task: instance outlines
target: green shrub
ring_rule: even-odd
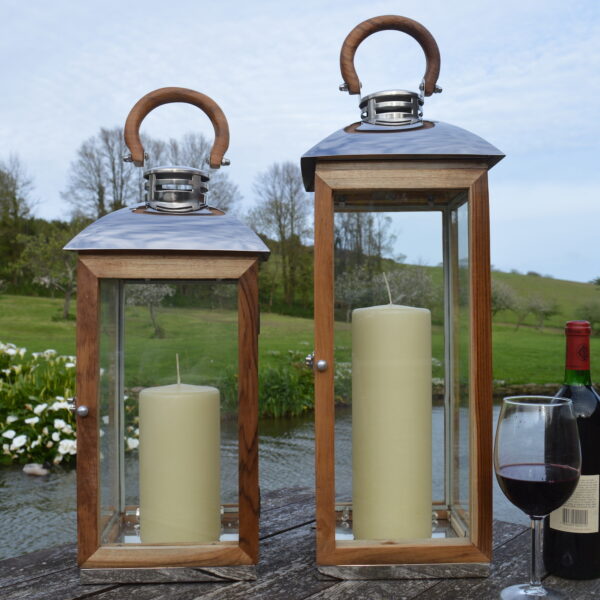
[[[60,356],[52,349],[28,355],[26,349],[0,342],[0,437],[2,448],[0,464],[37,462],[55,464],[74,464],[76,452],[75,419],[68,407],[68,398],[73,395],[75,383],[75,356]]]

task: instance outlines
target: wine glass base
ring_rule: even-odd
[[[566,596],[561,592],[556,590],[548,589],[542,586],[532,586],[529,584],[520,584],[505,588],[501,591],[500,598],[502,600],[534,600],[538,599],[543,600],[568,600]]]

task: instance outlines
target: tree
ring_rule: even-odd
[[[430,275],[427,269],[420,265],[404,265],[386,274],[392,298],[393,303],[417,307],[432,308],[439,298],[440,290],[436,288]],[[385,284],[382,276],[380,282],[380,289],[383,290]]]
[[[516,325],[515,330],[518,330],[524,322],[527,317],[531,312],[531,305],[529,299],[521,296],[517,296],[511,310],[515,313],[516,319]]]
[[[17,284],[18,274],[18,261],[23,248],[23,242],[18,240],[18,236],[33,233],[33,225],[32,212],[33,204],[30,196],[33,185],[33,181],[27,174],[24,166],[18,156],[13,154],[5,161],[0,161],[0,255],[3,259],[0,263],[0,280],[10,280],[13,285]]]
[[[172,285],[164,284],[133,284],[127,287],[126,303],[129,305],[136,305],[147,306],[149,311],[150,317],[154,330],[152,338],[165,338],[165,333],[164,328],[159,324],[157,319],[156,310],[165,298],[174,295],[176,291]]]
[[[183,165],[201,169],[205,169],[211,146],[201,134],[189,133],[184,135],[182,140],[171,139],[166,142],[142,134],[141,139],[148,156],[143,169],[135,167],[132,163],[126,163],[121,159],[127,152],[121,127],[101,128],[98,134],[83,142],[77,151],[75,160],[71,164],[69,179],[62,197],[74,207],[74,213],[96,219],[109,212],[131,205],[144,202],[145,197],[143,172],[148,168],[164,165]],[[211,180],[209,184],[209,202],[226,211],[232,208],[240,196],[238,188],[221,169],[210,174]]]
[[[596,300],[592,300],[580,305],[577,311],[577,315],[579,319],[589,321],[592,328],[596,335],[600,334],[600,301]]]
[[[308,218],[311,208],[309,198],[304,190],[299,167],[291,162],[274,163],[265,171],[257,176],[254,185],[254,190],[259,199],[249,215],[249,219],[256,230],[275,241],[273,249],[278,256],[281,266],[284,301],[288,304],[294,303],[298,287],[303,277],[302,271],[306,262],[302,260],[305,249],[302,242],[307,239],[311,232],[308,222]]]
[[[372,275],[364,265],[347,269],[335,278],[335,299],[346,309],[346,321],[350,322],[351,313],[353,308],[366,304],[372,291]]]
[[[68,320],[71,300],[76,290],[76,253],[63,250],[64,245],[78,233],[87,223],[79,218],[69,223],[57,221],[48,222],[43,229],[33,236],[19,236],[20,240],[24,246],[19,263],[33,275],[34,281],[45,287],[58,290],[64,295],[62,317]]]
[[[126,150],[121,129],[117,126],[111,129],[101,128],[98,134],[84,141],[78,149],[75,160],[71,163],[67,189],[60,195],[75,208],[73,213],[95,219],[130,204],[137,199],[138,189],[134,168],[131,163],[124,163],[122,158]]]
[[[335,214],[335,226],[334,241],[336,252],[336,271],[340,273],[347,269],[351,269],[364,264],[371,273],[382,272],[384,256],[392,253],[396,238],[391,229],[391,217],[380,213],[352,212],[340,212]],[[395,259],[400,262],[406,257],[400,256]]]
[[[493,278],[491,286],[491,312],[493,317],[499,312],[503,310],[512,310],[515,306],[517,299],[516,295],[512,287],[506,283]]]
[[[538,295],[536,295],[529,298],[530,312],[533,314],[537,321],[537,328],[541,330],[546,319],[558,314],[560,312],[558,304],[554,300]]]

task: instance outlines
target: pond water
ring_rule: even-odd
[[[0,469],[0,558],[6,558],[63,543],[76,541],[76,519],[75,470],[57,470],[44,477],[33,477],[24,474],[19,467]],[[313,415],[298,418],[271,420],[261,420],[260,425],[260,483],[262,492],[294,486],[312,487],[314,483],[314,438]],[[349,499],[351,495],[351,411],[341,411],[336,421],[336,495],[338,500]],[[527,518],[506,500],[494,479],[494,518],[527,525]],[[223,423],[222,439],[224,448],[234,448],[237,432],[235,422]],[[434,448],[434,489],[441,489],[439,478],[441,465]],[[433,431],[441,427],[442,412],[434,408]],[[231,490],[223,489],[223,496],[231,496]],[[498,407],[494,412],[494,425],[497,421]],[[235,477],[225,477],[223,486],[228,479],[235,481]]]

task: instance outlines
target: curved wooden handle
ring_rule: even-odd
[[[409,18],[395,15],[385,15],[366,20],[359,24],[348,34],[342,46],[340,56],[340,65],[342,76],[350,94],[360,94],[360,82],[354,66],[354,58],[357,48],[366,38],[374,33],[385,30],[395,30],[403,32],[413,37],[421,46],[426,56],[426,69],[424,79],[424,95],[429,96],[434,92],[439,74],[441,60],[438,46],[432,35],[423,25]]]
[[[124,133],[125,142],[131,153],[131,158],[136,166],[143,166],[145,156],[139,133],[139,129],[143,120],[153,109],[164,104],[176,102],[188,103],[197,106],[208,116],[214,128],[215,137],[211,152],[209,161],[211,168],[217,169],[222,165],[223,157],[229,145],[229,129],[227,120],[223,112],[217,103],[205,94],[187,88],[171,87],[166,87],[152,91],[141,98],[130,111],[125,124]]]

